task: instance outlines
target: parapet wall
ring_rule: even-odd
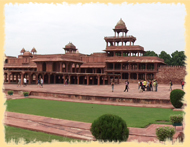
[[[172,83],[175,84],[181,84],[181,80],[185,80],[186,72],[186,67],[184,66],[161,66],[158,68],[158,72],[156,74],[156,78],[158,82],[158,83],[163,84],[169,84],[169,81],[172,80]]]

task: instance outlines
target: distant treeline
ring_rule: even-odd
[[[147,52],[143,55],[146,56],[156,56],[160,58],[164,59],[164,61],[167,65],[180,66],[185,66],[185,61],[186,57],[184,53],[184,51],[176,51],[171,54],[171,55],[165,52],[166,51],[161,51],[161,53],[159,55],[157,54],[153,51],[145,51]]]

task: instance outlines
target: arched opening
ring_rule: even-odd
[[[44,84],[48,84],[48,74],[45,74],[44,77]]]
[[[42,71],[46,71],[46,64],[47,63],[43,62],[42,69]]]
[[[36,76],[34,72],[31,76],[31,84],[36,84]]]

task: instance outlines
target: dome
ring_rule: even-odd
[[[115,29],[126,29],[126,26],[123,20],[121,18],[117,24],[116,23]]]
[[[65,48],[69,48],[76,49],[76,48],[70,41],[65,47]]]
[[[23,56],[32,56],[32,55],[29,51],[25,51],[27,52],[24,52]]]
[[[24,53],[25,51],[25,49],[23,47],[21,51],[20,52],[20,53]]]
[[[37,52],[35,48],[32,48],[31,52],[34,52],[32,53]]]

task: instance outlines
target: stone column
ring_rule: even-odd
[[[81,76],[77,75],[77,83],[79,86],[80,82],[80,77]]]
[[[118,75],[118,79],[117,83],[119,84],[119,79],[120,77]]]
[[[24,83],[24,75],[25,74],[21,73],[21,85],[25,84]]]
[[[130,81],[130,73],[128,73],[128,78]]]
[[[29,80],[28,84],[31,84],[31,74],[28,74],[29,78]]]
[[[81,67],[80,66],[82,65],[79,65],[79,73],[81,73]]]
[[[71,84],[71,76],[69,74],[68,79],[68,83]]]
[[[110,77],[109,75],[108,77],[108,85],[110,85],[111,84]]]
[[[5,76],[4,83],[7,81],[7,74],[5,74],[4,78]]]
[[[89,85],[89,76],[87,74],[86,79],[87,77],[87,85]]]
[[[65,76],[63,76],[63,80],[64,80],[63,84],[65,84],[65,78],[66,80]]]
[[[105,75],[103,78],[103,85],[105,85]]]
[[[18,83],[18,72],[16,75],[16,83]]]
[[[62,72],[63,64],[64,63],[60,62],[60,72]]]
[[[100,76],[98,76],[98,85],[100,85]]]
[[[76,70],[76,66],[77,66],[75,62],[75,74],[77,71]]]
[[[10,84],[10,78],[11,74],[9,72],[8,77],[8,84]]]
[[[154,71],[155,71],[159,70],[157,68],[157,63],[154,63]]]

